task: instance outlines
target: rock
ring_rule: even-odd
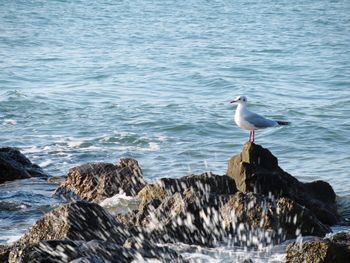
[[[217,175],[210,173],[204,173],[200,175],[192,175],[186,176],[179,178],[162,178],[154,184],[150,184],[145,187],[139,192],[138,197],[141,202],[141,206],[151,201],[162,201],[165,197],[170,196],[176,193],[182,193],[188,189],[192,189],[196,192],[201,194],[222,195],[228,195],[236,193],[237,191],[234,180],[230,177],[225,175],[223,176]]]
[[[321,240],[306,241],[300,244],[298,243],[294,243],[288,246],[287,249],[286,263],[301,263],[305,262],[316,263],[342,263],[349,262],[350,256],[350,233],[338,233],[332,237]]]
[[[159,200],[157,201],[161,201],[169,195],[165,189],[164,187],[159,184],[150,184],[146,186],[138,193],[138,198],[140,199],[141,205],[142,206],[152,201]]]
[[[95,263],[114,262],[118,263],[141,261],[147,259],[152,259],[165,260],[162,262],[185,262],[180,255],[170,249],[166,250],[152,245],[146,249],[127,248],[112,242],[97,240],[92,240],[88,242],[67,240],[51,240],[47,241],[42,241],[38,243],[29,245],[20,249],[15,249],[11,252],[8,263],[33,262],[31,263],[47,262],[63,263],[68,262],[82,263],[85,262]]]
[[[47,213],[30,228],[15,244],[21,246],[36,243],[45,240],[58,240],[62,239],[79,240],[83,240],[87,241],[95,239],[100,240],[107,240],[119,244],[123,244],[129,235],[123,228],[123,226],[119,223],[99,205],[82,201],[78,201],[71,203],[62,205]]]
[[[282,197],[278,199],[269,198],[258,194],[237,192],[231,177],[208,174],[203,174],[198,176],[193,175],[175,179],[162,179],[152,185],[148,185],[139,192],[140,204],[138,210],[126,215],[118,215],[118,220],[124,224],[135,234],[139,232],[148,239],[157,242],[181,242],[209,246],[215,245],[219,241],[230,239],[236,244],[247,246],[257,246],[263,243],[279,243],[290,238],[294,238],[300,234],[309,235],[324,236],[331,231],[328,226],[320,222],[316,216],[309,210],[290,199]]]
[[[286,235],[286,239],[295,238],[299,233],[304,236],[310,236],[308,235],[323,237],[328,233],[332,232],[329,226],[321,222],[315,215],[312,211],[307,208],[300,205],[294,201],[288,198],[279,198],[276,203],[277,203],[276,211],[278,216],[279,226]]]
[[[142,172],[136,160],[130,159],[121,159],[119,163],[116,165],[108,163],[94,163],[86,164],[76,167],[70,169],[68,173],[66,181],[60,185],[56,192],[57,195],[69,195],[67,196],[76,195],[82,199],[95,202],[99,202],[116,194],[123,192],[127,195],[132,196],[136,196],[137,194],[146,184],[142,176]]]
[[[317,181],[309,183],[302,183],[279,167],[277,158],[272,155],[270,151],[260,146],[253,143],[246,143],[243,148],[241,154],[232,157],[229,161],[227,175],[233,178],[239,191],[246,192],[253,192],[267,196],[286,197],[293,200],[301,205],[305,206],[313,212],[321,222],[330,225],[336,224],[340,220],[340,216],[338,215],[335,200],[335,194],[332,188],[328,183],[321,181]]]
[[[228,199],[230,194],[235,193],[236,191],[232,178],[210,174],[203,174],[198,176],[188,176],[177,179],[162,179],[155,184],[146,186],[139,194],[141,201],[138,210],[125,216],[117,216],[118,220],[122,222],[131,229],[133,233],[139,232],[147,239],[156,242],[183,242],[189,244],[194,244],[211,246],[218,242],[221,237],[225,236],[221,231],[223,230],[219,216],[219,209]]]
[[[234,179],[233,181],[231,177],[225,175],[223,176],[217,175],[210,173],[204,173],[200,175],[190,175],[175,179],[169,178],[163,178],[158,181],[158,185],[164,188],[168,193],[173,194],[178,192],[182,192],[185,190],[190,188],[195,190],[197,192],[219,195],[230,194],[234,194],[237,190]]]
[[[220,210],[220,214],[223,219],[224,228],[229,232],[234,243],[243,246],[257,246],[261,244],[279,243],[287,239],[294,238],[300,234],[305,235],[309,235],[324,236],[331,231],[329,227],[321,223],[310,211],[291,200],[286,198],[281,198],[274,200],[251,193],[247,193],[237,192]]]
[[[147,237],[155,240],[170,241],[179,241],[191,244],[191,242],[198,244],[212,244],[218,240],[213,236],[220,236],[217,232],[219,220],[217,217],[210,221],[211,217],[218,215],[218,208],[227,200],[229,195],[237,192],[233,179],[227,176],[221,176],[210,173],[206,173],[199,175],[195,175],[185,176],[177,179],[163,178],[159,180],[154,184],[148,185],[138,193],[140,201],[139,209],[127,215],[121,215],[117,216],[118,220],[130,228],[135,232],[135,227],[140,228]],[[214,238],[210,239],[211,235]]]
[[[155,242],[182,242],[188,244],[194,244],[208,246],[212,246],[218,243],[224,235],[219,212],[219,208],[227,201],[228,195],[219,195],[203,194],[192,189],[188,189],[181,193],[176,193],[167,197],[155,208],[147,210],[145,206],[146,214],[145,216],[142,211],[137,214],[140,218],[136,221],[149,239]]]
[[[147,240],[134,237],[130,237],[132,238],[127,239],[123,246],[125,248],[130,249],[134,249],[140,253],[144,258],[156,258],[163,261],[164,262],[182,262],[186,261],[182,259],[178,254],[178,253],[171,249],[166,246],[158,246],[152,243]]]
[[[7,181],[12,181],[18,179],[24,179],[34,177],[48,177],[39,166],[35,164],[32,164],[30,160],[23,155],[20,151],[14,148],[8,147],[0,148],[0,183],[3,183]]]
[[[11,253],[12,246],[2,245],[0,245],[0,262],[7,262],[9,257],[10,251]]]

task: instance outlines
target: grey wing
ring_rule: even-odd
[[[278,124],[277,122],[269,119],[267,119],[262,116],[252,112],[248,112],[245,117],[247,121],[253,125],[257,128],[265,128],[277,126]]]

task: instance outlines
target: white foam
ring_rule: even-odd
[[[159,144],[158,144],[154,142],[150,142],[149,145],[149,146],[148,150],[151,151],[156,151],[160,150],[160,148]]]
[[[5,240],[6,240],[6,244],[11,244],[19,240],[22,235],[18,235],[6,236],[7,235],[1,237],[3,238],[0,239]]]
[[[49,166],[53,163],[51,160],[46,160],[48,161],[44,161],[39,164],[40,167],[45,168]]]
[[[17,121],[13,119],[5,119],[3,123],[5,125],[16,125],[17,123]]]
[[[135,197],[127,196],[123,193],[121,193],[115,195],[100,202],[100,205],[106,209],[113,215],[121,214],[125,214],[137,209],[139,204],[139,200]]]

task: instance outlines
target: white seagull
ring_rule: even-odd
[[[289,125],[289,122],[271,120],[252,112],[247,109],[247,98],[244,96],[237,96],[234,100],[230,102],[238,106],[237,107],[234,118],[235,122],[240,128],[245,129],[250,131],[249,142],[254,142],[255,134],[255,130],[260,129],[279,126],[285,125]]]

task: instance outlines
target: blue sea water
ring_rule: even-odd
[[[240,151],[243,143],[248,139],[248,133],[235,126],[233,122],[234,107],[228,102],[237,95],[247,95],[250,109],[269,117],[292,122],[292,126],[256,132],[256,142],[270,149],[278,158],[281,167],[302,181],[325,180],[335,189],[343,216],[350,216],[350,16],[350,2],[346,0],[261,1],[257,0],[217,1],[192,0],[182,1],[115,1],[111,0],[83,1],[16,1],[0,1],[0,146],[15,146],[52,176],[65,175],[70,167],[89,162],[114,162],[123,157],[135,157],[143,169],[146,180],[150,182],[162,177],[175,177],[207,171],[224,174],[230,157]],[[0,212],[0,242],[11,242],[14,236],[19,236],[52,205],[58,202],[50,197],[55,187],[40,180],[32,179],[0,185],[0,201],[7,208]]]

